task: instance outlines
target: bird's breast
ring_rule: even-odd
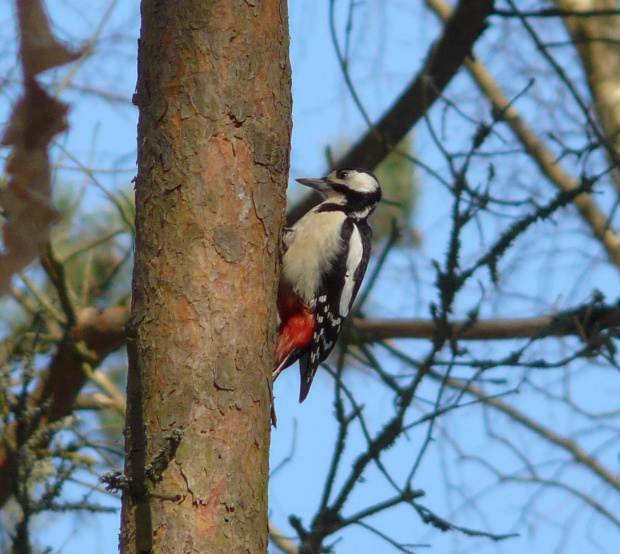
[[[311,308],[319,288],[322,274],[326,273],[337,262],[338,256],[342,249],[341,229],[346,216],[342,211],[310,213],[299,221],[293,228],[287,240],[288,248],[283,258],[282,277],[304,304]]]

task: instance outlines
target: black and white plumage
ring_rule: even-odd
[[[301,381],[299,402],[306,398],[319,365],[327,358],[335,345],[341,329],[359,290],[370,259],[372,232],[367,220],[381,199],[381,188],[373,173],[359,169],[339,169],[320,179],[297,179],[301,183],[325,194],[325,200],[306,214],[291,228],[285,231],[283,262],[278,294],[278,308],[280,323],[276,348],[277,363],[273,375],[274,381],[282,370],[299,360]]]

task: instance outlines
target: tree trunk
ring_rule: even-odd
[[[138,130],[138,174],[136,182],[136,236],[132,310],[128,342],[129,364],[125,475],[130,479],[123,496],[121,547],[124,553],[145,552],[259,553],[267,551],[267,492],[270,419],[270,396],[279,242],[285,205],[291,129],[290,69],[288,59],[287,7],[285,1],[182,0],[177,2],[143,0],[137,92],[134,99],[140,110]]]

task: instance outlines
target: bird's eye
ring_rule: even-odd
[[[336,173],[336,177],[339,179],[343,180],[348,178],[349,174],[349,172],[345,170],[340,170]]]

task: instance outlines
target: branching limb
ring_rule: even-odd
[[[559,189],[566,192],[579,188],[579,182],[569,174],[528,124],[512,102],[506,96],[479,58],[467,58],[464,64],[480,89],[490,101],[496,114],[500,115],[521,143],[530,157],[534,160],[541,172]],[[575,197],[573,201],[585,223],[589,226],[593,234],[602,244],[611,262],[620,269],[620,238],[617,232],[610,224],[609,218],[602,212],[590,194],[582,194]],[[450,5],[444,0],[425,0],[430,9],[445,21],[450,17]]]
[[[346,154],[336,161],[330,170],[336,167],[361,167],[369,169],[375,168],[423,116],[438,98],[470,54],[474,44],[486,27],[486,19],[492,13],[494,0],[461,0],[438,40],[432,45],[422,68],[392,106]],[[293,224],[317,203],[317,196],[309,195],[292,208],[287,215],[288,224]]]

